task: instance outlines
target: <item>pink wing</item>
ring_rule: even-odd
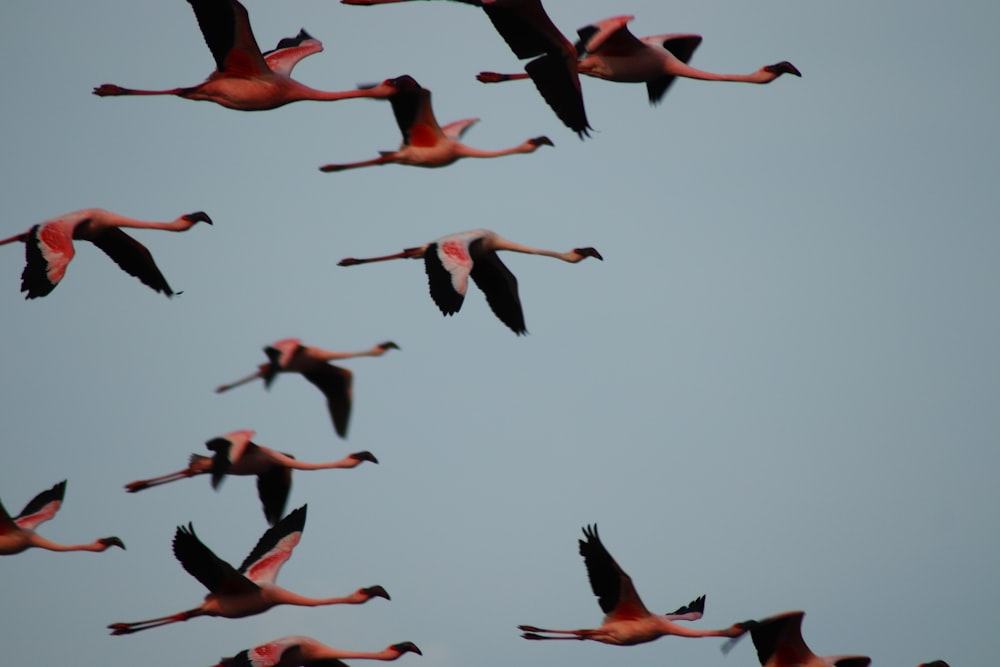
[[[290,338],[278,341],[265,348],[265,352],[272,364],[276,365],[281,369],[287,369],[295,353],[301,344],[300,340],[296,338]]]
[[[27,530],[34,530],[41,524],[53,518],[60,508],[65,492],[66,481],[65,480],[40,493],[27,504],[18,516],[14,518],[14,522],[19,528]]]
[[[22,275],[21,291],[26,292],[29,299],[49,294],[63,278],[67,268],[75,253],[72,237],[73,226],[57,221],[34,226],[30,231],[26,244],[26,265]]]
[[[300,541],[305,522],[307,506],[304,505],[292,512],[265,533],[240,567],[238,571],[255,583],[274,583],[282,566],[290,557],[294,548]]]
[[[272,667],[279,663],[284,653],[289,649],[300,645],[305,638],[296,636],[291,636],[278,639],[253,647],[247,651],[247,657],[249,662],[252,667]]]
[[[295,38],[285,38],[279,42],[276,49],[263,54],[264,59],[268,67],[276,73],[288,77],[297,63],[306,57],[323,51],[323,46],[321,42],[310,35],[303,29]]]
[[[626,55],[642,49],[643,45],[627,28],[627,23],[635,18],[631,15],[623,15],[602,20],[578,31],[585,51],[593,53],[603,49],[607,55]]]
[[[459,141],[466,131],[475,123],[480,120],[477,118],[469,118],[453,122],[446,125],[441,128],[445,136],[454,141]]]

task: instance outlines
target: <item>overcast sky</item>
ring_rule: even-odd
[[[203,209],[216,221],[181,234],[136,231],[180,297],[156,295],[85,242],[52,295],[26,303],[18,291],[24,256],[20,245],[0,247],[0,299],[4,346],[0,499],[14,513],[38,492],[68,478],[65,505],[39,532],[65,544],[118,534],[129,549],[98,554],[31,551],[0,561],[3,663],[12,665],[197,666],[282,635],[305,634],[343,649],[372,650],[410,639],[425,651],[401,659],[423,667],[757,665],[749,640],[724,657],[716,639],[667,638],[631,649],[579,642],[526,643],[515,627],[596,628],[602,618],[576,547],[582,525],[593,523],[652,611],[665,612],[707,593],[702,629],[803,608],[805,639],[818,654],[865,653],[887,667],[945,658],[954,667],[990,664],[995,651],[1000,552],[1000,331],[998,230],[1000,7],[995,2],[724,0],[685,3],[546,0],[551,19],[567,34],[595,20],[630,12],[636,35],[687,32],[705,36],[691,63],[707,70],[743,73],[787,59],[804,73],[763,86],[678,80],[659,107],[649,108],[643,86],[583,80],[593,138],[583,142],[559,123],[529,82],[485,86],[473,78],[481,70],[518,72],[521,66],[481,11],[447,1],[358,8],[327,0],[245,1],[263,49],[305,27],[326,46],[295,69],[297,80],[330,91],[408,73],[431,91],[440,122],[481,116],[464,140],[483,149],[503,148],[544,133],[556,143],[531,155],[463,162],[435,171],[395,165],[324,175],[318,165],[366,159],[401,140],[387,102],[299,103],[272,111],[245,113],[175,98],[97,98],[90,89],[105,82],[142,89],[198,84],[214,66],[188,3],[114,0],[51,4],[14,0],[0,6],[0,55],[6,64],[1,127],[4,238],[61,213],[94,206],[153,221]],[[238,566],[266,528],[252,480],[233,477],[216,493],[202,477],[128,496],[124,483],[181,469],[209,438],[238,429],[256,429],[258,442],[313,462],[368,449],[382,462],[347,471],[297,472],[288,508],[310,505],[303,539],[277,581],[293,591],[322,598],[381,583],[393,597],[357,607],[281,608],[241,620],[203,618],[126,637],[108,637],[107,623],[145,619],[195,607],[206,591],[170,553],[173,530],[188,521],[219,556]],[[459,314],[444,319],[431,301],[419,261],[337,268],[342,257],[386,254],[477,226],[542,249],[595,246],[606,259],[573,265],[523,254],[503,257],[519,280],[529,336],[517,338],[495,318],[474,286]],[[295,375],[217,395],[212,388],[254,370],[267,343],[293,336],[318,347],[349,352],[394,339],[402,350],[342,363],[355,371],[355,407],[347,441],[335,437],[319,392]]]

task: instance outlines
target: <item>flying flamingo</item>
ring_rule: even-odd
[[[363,259],[347,258],[340,260],[338,266],[349,266],[365,263],[407,258],[424,260],[431,297],[444,315],[452,315],[460,310],[467,290],[469,276],[486,295],[487,301],[495,314],[502,322],[518,335],[527,333],[517,288],[517,279],[496,255],[502,250],[552,257],[571,263],[577,263],[588,257],[604,260],[599,252],[592,247],[578,248],[565,252],[536,249],[506,240],[490,230],[479,229],[444,236],[433,242],[390,255]]]
[[[470,126],[477,122],[477,118],[463,119],[441,127],[436,120],[431,105],[431,91],[420,86],[411,76],[406,75],[385,81],[396,90],[389,98],[396,119],[403,136],[403,143],[397,151],[382,151],[379,158],[346,164],[329,164],[319,168],[325,173],[361,167],[393,163],[432,168],[449,165],[462,158],[489,158],[522,153],[531,153],[543,145],[553,146],[551,140],[544,136],[529,139],[516,146],[502,150],[490,151],[473,148],[460,142],[460,138]]]
[[[121,228],[138,228],[185,231],[198,222],[212,223],[208,215],[200,211],[182,216],[171,222],[147,222],[125,217],[103,209],[94,208],[68,213],[35,225],[25,232],[0,241],[0,245],[21,241],[26,245],[26,264],[22,274],[21,292],[26,292],[26,300],[49,295],[62,279],[75,253],[73,239],[90,241],[103,251],[125,271],[156,291],[170,296],[174,294],[146,247],[124,232]]]
[[[204,38],[217,64],[217,69],[202,83],[194,86],[159,90],[140,90],[128,89],[112,84],[104,84],[95,88],[92,93],[99,96],[146,95],[175,95],[186,99],[210,101],[232,109],[247,111],[273,109],[299,100],[332,101],[363,97],[384,97],[392,91],[382,84],[371,88],[339,92],[319,91],[293,80],[290,75],[295,65],[303,58],[323,50],[322,44],[303,30],[294,38],[283,38],[275,50],[262,54],[252,31],[246,8],[236,0],[187,0],[192,6]]]
[[[868,656],[854,655],[841,655],[822,657],[815,655],[804,642],[801,633],[801,622],[805,614],[801,611],[791,611],[769,617],[760,621],[749,621],[739,624],[750,633],[762,667],[866,667],[872,662]],[[727,642],[723,647],[724,652],[728,652],[738,637]]]
[[[223,659],[214,667],[347,667],[341,659],[370,659],[388,661],[396,660],[406,653],[411,652],[422,655],[420,649],[413,642],[405,642],[394,644],[379,652],[355,652],[336,649],[308,637],[293,636],[282,638],[245,650],[234,656]]]
[[[113,623],[108,626],[113,635],[123,635],[203,616],[219,616],[227,618],[239,618],[259,614],[277,605],[316,606],[339,604],[362,604],[374,597],[390,598],[381,585],[362,588],[347,596],[321,599],[304,597],[277,586],[275,580],[281,568],[290,557],[302,534],[306,517],[306,506],[301,506],[265,532],[238,570],[217,556],[197,537],[191,524],[177,528],[173,542],[173,552],[185,570],[205,586],[209,591],[202,604],[189,610],[158,618],[130,623]]]
[[[390,349],[400,349],[394,342],[388,341],[381,343],[366,351],[348,353],[332,352],[309,346],[302,345],[299,339],[291,338],[278,341],[263,349],[270,362],[259,366],[257,371],[239,380],[217,387],[215,392],[222,393],[260,377],[268,389],[278,373],[287,372],[299,373],[326,395],[328,409],[336,432],[342,439],[346,436],[353,399],[352,383],[354,374],[349,370],[327,363],[327,361],[366,356],[381,356]]]
[[[746,632],[740,623],[721,630],[706,630],[690,629],[676,623],[675,620],[695,620],[701,617],[704,604],[704,596],[671,614],[655,615],[648,611],[635,590],[628,574],[623,571],[603,545],[597,531],[597,526],[583,528],[586,540],[579,540],[579,550],[584,559],[592,589],[606,615],[601,626],[595,629],[567,630],[554,630],[525,625],[518,626],[526,640],[591,640],[614,645],[631,645],[653,641],[667,635],[694,637],[718,636],[736,638]],[[546,636],[535,633],[548,633],[566,636]]]
[[[567,40],[555,26],[539,0],[454,0],[462,3],[481,7],[518,59],[534,58],[525,67],[527,77],[531,78],[539,92],[561,121],[581,138],[589,135],[590,126],[587,119],[577,69],[578,55],[575,46]],[[341,0],[343,4],[365,6],[411,1],[407,0]]]
[[[636,38],[626,26],[635,17],[627,15],[609,18],[577,30],[580,40],[576,47],[581,57],[577,65],[580,74],[616,82],[646,83],[650,104],[657,104],[677,76],[712,81],[728,81],[767,84],[783,74],[802,75],[795,66],[786,61],[766,66],[750,74],[718,74],[697,69],[687,64],[703,37],[695,34],[667,34]],[[477,77],[481,82],[491,83],[528,78],[523,74],[500,74],[493,72],[482,72]]]
[[[51,488],[36,495],[17,516],[12,518],[0,502],[0,555],[11,555],[20,553],[30,548],[38,548],[54,551],[83,551],[102,552],[115,545],[124,550],[126,545],[117,537],[100,538],[91,543],[76,545],[64,545],[53,542],[37,534],[35,530],[39,525],[53,518],[61,507],[67,481],[63,480]]]
[[[253,430],[239,430],[206,441],[206,447],[215,453],[212,457],[192,454],[187,468],[177,472],[150,479],[131,482],[125,488],[132,493],[163,484],[211,472],[213,488],[217,489],[227,475],[257,476],[258,493],[266,518],[272,526],[282,517],[290,490],[292,469],[311,470],[341,468],[353,468],[366,461],[378,464],[376,457],[367,451],[353,453],[337,461],[322,463],[310,463],[297,461],[292,455],[279,452],[251,441],[254,436]]]

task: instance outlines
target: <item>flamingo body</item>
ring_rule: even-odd
[[[431,91],[420,86],[411,76],[405,75],[383,82],[395,91],[389,98],[397,123],[403,136],[403,141],[399,149],[394,151],[382,151],[379,158],[347,164],[330,164],[320,167],[321,171],[328,172],[339,171],[366,166],[375,166],[392,163],[429,168],[435,168],[449,165],[462,158],[487,158],[522,153],[531,153],[543,145],[554,145],[547,137],[542,136],[533,138],[513,147],[496,151],[488,151],[470,147],[460,141],[461,136],[479,119],[473,118],[460,120],[441,127],[436,120],[431,105]]]
[[[367,451],[353,453],[337,461],[325,463],[309,463],[297,461],[292,455],[280,452],[252,442],[254,431],[241,429],[207,441],[205,446],[215,454],[211,457],[193,454],[190,459],[188,467],[180,471],[152,479],[135,481],[126,485],[127,492],[133,493],[162,484],[204,474],[211,474],[213,488],[217,489],[227,475],[253,476],[257,477],[257,489],[266,519],[272,526],[283,516],[291,486],[292,469],[309,470],[335,468],[353,468],[366,461],[378,463],[374,455]]]
[[[704,595],[669,614],[655,615],[648,611],[635,589],[629,575],[620,567],[601,542],[596,526],[583,528],[586,540],[579,540],[579,550],[584,559],[592,589],[605,616],[600,628],[575,630],[553,630],[524,625],[518,627],[525,633],[521,637],[532,640],[591,640],[613,645],[632,645],[649,642],[667,635],[694,637],[718,636],[723,637],[738,637],[746,631],[740,623],[722,630],[700,630],[687,628],[675,622],[681,620],[696,620],[702,617],[705,599]]]
[[[51,488],[36,495],[17,516],[11,517],[0,502],[0,555],[12,555],[20,553],[30,548],[39,548],[54,551],[84,551],[101,552],[113,546],[125,549],[123,542],[117,537],[100,538],[91,543],[76,545],[65,545],[52,542],[37,534],[35,530],[38,526],[54,517],[60,508],[65,494],[66,481],[64,480]]]
[[[740,625],[749,631],[762,667],[866,667],[872,661],[867,656],[855,655],[842,655],[822,657],[815,655],[802,638],[801,627],[804,611],[792,611],[775,615],[759,621],[748,621]]]
[[[316,599],[295,594],[277,585],[275,581],[280,570],[300,540],[306,517],[306,506],[302,506],[285,517],[265,533],[238,569],[214,554],[196,535],[192,525],[178,527],[173,540],[173,552],[185,570],[209,590],[202,604],[192,609],[172,615],[131,623],[114,623],[108,626],[113,635],[124,635],[201,616],[219,616],[229,618],[239,618],[259,614],[277,605],[318,606],[336,604],[361,604],[374,597],[390,598],[383,587],[375,586],[359,589],[347,597]]]
[[[187,99],[213,102],[230,109],[249,111],[273,109],[292,102],[304,100],[331,101],[362,97],[385,97],[390,91],[380,85],[369,89],[338,92],[319,91],[290,78],[291,71],[301,59],[323,50],[322,44],[303,30],[295,37],[282,39],[275,50],[265,53],[261,52],[251,28],[247,11],[238,0],[188,0],[193,9],[204,38],[216,62],[217,68],[204,82],[195,86],[160,90],[134,90],[111,84],[103,84],[92,91],[99,96],[142,95],[172,95]]]
[[[339,262],[340,266],[407,258],[424,260],[431,297],[444,315],[451,315],[459,311],[463,303],[470,277],[484,293],[494,314],[517,335],[527,334],[516,278],[497,256],[497,251],[504,250],[553,257],[571,263],[577,263],[588,257],[603,259],[599,252],[592,247],[578,248],[565,252],[537,249],[511,242],[486,229],[478,229],[448,235],[426,245],[408,249],[396,254],[366,259],[346,258]]]
[[[388,661],[396,660],[406,653],[411,652],[422,655],[420,649],[410,641],[394,644],[379,652],[353,652],[332,648],[312,638],[299,636],[292,636],[276,639],[245,650],[234,656],[222,659],[215,667],[346,667],[341,659],[370,659]]]
[[[319,348],[302,345],[298,338],[280,340],[263,349],[270,362],[260,365],[257,371],[244,378],[216,388],[218,394],[261,377],[268,388],[279,373],[298,373],[323,392],[327,401],[327,405],[336,433],[342,438],[346,437],[353,400],[353,374],[350,370],[328,363],[333,360],[365,356],[380,356],[390,349],[400,349],[392,340],[381,343],[366,351],[351,353],[330,352]]]
[[[92,208],[68,213],[33,226],[27,231],[0,241],[0,245],[19,241],[25,244],[26,263],[22,274],[21,291],[26,293],[26,300],[49,295],[64,277],[69,264],[75,255],[74,240],[88,240],[102,250],[125,271],[156,291],[170,296],[174,294],[146,247],[124,232],[123,228],[142,228],[184,232],[198,222],[212,223],[208,215],[200,211],[182,216],[171,222],[146,222],[119,215],[103,209]]]

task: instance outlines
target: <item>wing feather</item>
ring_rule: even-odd
[[[49,489],[38,494],[30,501],[26,505],[13,521],[20,529],[33,530],[41,524],[53,518],[60,508],[65,494],[66,480],[63,480]]]
[[[473,242],[470,249],[475,258],[471,273],[472,279],[484,293],[491,309],[500,320],[519,336],[527,333],[518,292],[517,279],[503,263],[494,251],[477,251],[477,246],[482,242],[478,240]]]
[[[113,227],[104,230],[93,238],[92,242],[103,251],[123,270],[154,290],[172,297],[174,293],[155,263],[151,254],[146,247],[119,228]]]
[[[627,620],[645,617],[650,615],[635,590],[630,577],[617,563],[604,546],[599,537],[596,525],[583,528],[586,540],[579,540],[579,551],[584,560],[593,593],[598,597],[599,605],[606,615],[606,622],[614,620]]]
[[[353,374],[350,370],[330,364],[322,364],[303,372],[303,376],[311,383],[322,391],[326,397],[328,409],[336,432],[342,438],[346,437],[353,398],[352,384],[353,380]]]
[[[193,529],[193,525],[189,523],[187,527],[179,526],[176,531],[173,542],[173,551],[176,558],[187,572],[213,593],[239,594],[256,591],[258,586],[219,557],[198,538]]]
[[[248,556],[239,568],[239,572],[255,583],[274,583],[281,567],[290,557],[294,548],[300,541],[305,522],[307,506],[304,505],[291,513],[265,532]]]

